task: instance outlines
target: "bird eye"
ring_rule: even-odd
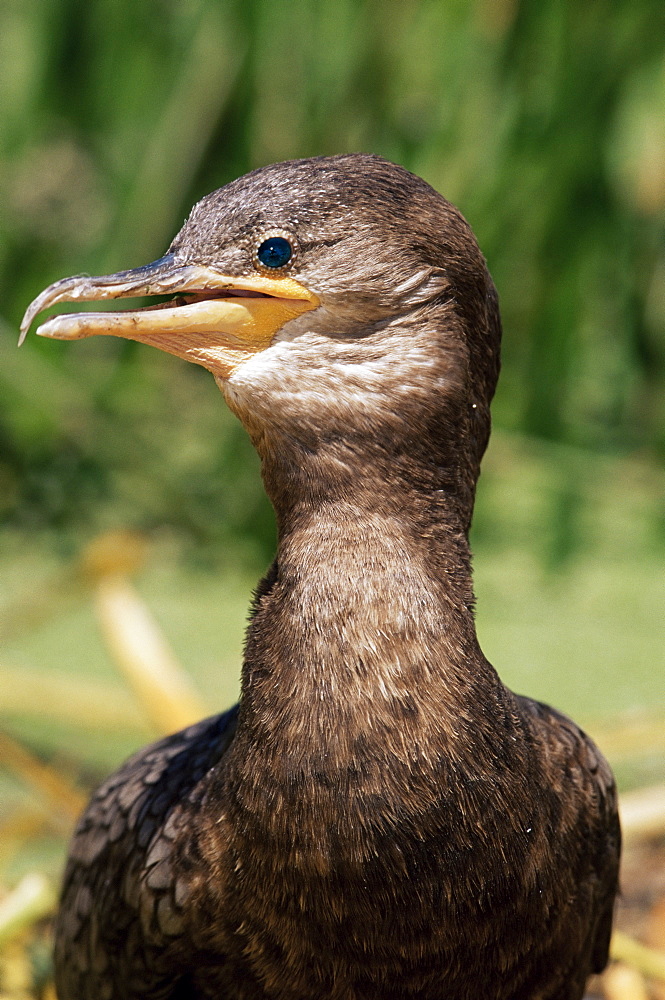
[[[257,250],[257,257],[260,263],[266,267],[271,268],[280,268],[285,266],[291,259],[293,255],[293,249],[291,244],[286,238],[279,236],[273,236],[263,241],[259,246]]]

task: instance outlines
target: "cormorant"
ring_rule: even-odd
[[[38,312],[56,302],[171,294],[172,301],[136,311],[56,315],[38,329],[42,335],[66,340],[107,333],[153,345],[208,368],[256,446],[278,526],[277,557],[257,591],[247,636],[239,706],[141,750],[97,790],[73,837],[55,933],[59,1000],[269,1000],[580,1000],[587,976],[607,963],[620,844],[615,787],[609,767],[590,739],[565,715],[506,689],[481,651],[476,637],[468,533],[499,365],[500,322],[496,291],[470,228],[458,211],[418,177],[376,156],[357,154],[292,161],[260,168],[199,201],[164,257],[145,267],[99,278],[75,277],[52,284],[26,311],[24,333]]]

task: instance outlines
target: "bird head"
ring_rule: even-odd
[[[146,266],[101,277],[72,277],[52,284],[29,306],[22,325],[23,337],[37,314],[55,303],[170,295],[168,302],[115,312],[83,312],[54,316],[36,330],[42,336],[71,340],[103,333],[149,344],[210,369],[229,403],[258,442],[271,433],[302,441],[310,450],[323,440],[373,442],[391,453],[421,447],[423,441],[446,441],[442,461],[465,464],[472,491],[489,433],[489,405],[498,376],[500,324],[495,290],[472,232],[460,213],[420,178],[377,156],[355,154],[285,162],[260,168],[201,199],[163,257]]]

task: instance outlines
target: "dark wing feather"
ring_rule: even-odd
[[[617,894],[621,839],[616,785],[609,765],[592,740],[571,719],[547,705],[520,696],[519,701],[540,738],[545,758],[545,771],[551,787],[561,805],[555,826],[551,831],[551,840],[566,845],[562,862],[572,873],[577,885],[576,908],[581,919],[574,924],[574,940],[568,940],[568,955],[578,955],[578,963],[585,975],[601,972],[607,965],[615,899]]]
[[[171,867],[173,843],[201,801],[208,773],[220,760],[235,732],[237,708],[228,712],[203,721],[141,750],[99,787],[77,827],[70,848],[56,930],[56,978],[59,1000],[165,1000],[178,995],[180,975],[186,972],[179,959],[179,936],[182,930],[181,889]]]

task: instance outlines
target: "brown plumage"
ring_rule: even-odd
[[[163,259],[145,268],[99,279],[66,279],[41,294],[25,319],[55,301],[175,292],[174,304],[146,312],[87,314],[51,319],[39,332],[68,339],[103,332],[142,340],[209,367],[261,455],[264,483],[276,512],[279,536],[276,560],[258,589],[248,630],[240,706],[141,751],[99,788],[74,833],[55,936],[59,1000],[158,998],[309,1000],[571,1000],[582,997],[587,976],[606,964],[618,870],[619,830],[612,772],[591,741],[569,718],[507,690],[479,648],[475,632],[468,532],[499,365],[500,324],[496,292],[472,233],[458,211],[414,175],[377,157],[354,155],[277,164],[257,171],[202,199]]]

